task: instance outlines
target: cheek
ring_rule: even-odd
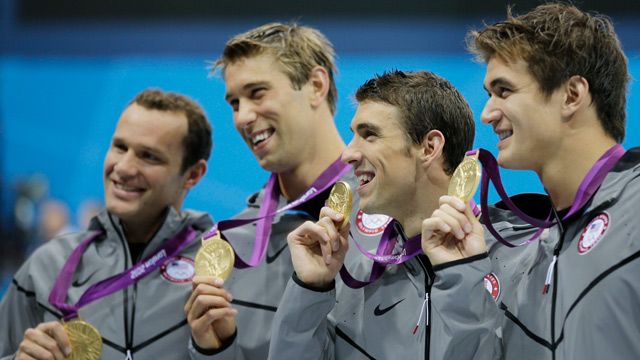
[[[111,152],[108,152],[105,158],[103,165],[103,169],[104,175],[107,175],[112,172],[116,162],[115,157]]]

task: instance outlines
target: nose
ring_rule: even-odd
[[[137,173],[137,167],[136,163],[137,159],[133,150],[128,150],[115,159],[114,168],[113,166],[114,171],[120,179],[122,179],[135,176]]]
[[[357,145],[355,137],[347,146],[343,152],[341,157],[341,161],[345,163],[350,164],[355,167],[362,159],[362,154]]]
[[[482,111],[481,116],[481,121],[486,124],[491,124],[497,122],[501,119],[502,115],[502,111],[495,105],[494,101],[491,97],[485,105]]]
[[[238,105],[238,109],[235,115],[236,128],[241,129],[245,129],[254,122],[255,122],[257,117],[256,112],[253,105],[250,101],[239,101]]]

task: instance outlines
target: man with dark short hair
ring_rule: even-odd
[[[513,249],[486,234],[467,205],[452,197],[442,197],[440,208],[422,224],[422,247],[434,266],[436,277],[432,293],[434,324],[447,330],[432,334],[432,354],[439,359],[636,359],[640,357],[640,282],[640,242],[636,240],[640,230],[637,213],[640,208],[640,149],[624,150],[620,145],[624,137],[626,93],[629,77],[626,59],[610,20],[604,16],[585,12],[569,4],[544,4],[521,16],[508,15],[508,19],[469,34],[470,49],[488,64],[483,84],[489,96],[481,116],[483,122],[492,126],[499,138],[497,162],[501,167],[535,171],[549,195],[547,199],[519,208],[526,214],[536,211],[542,227],[539,239],[531,244]],[[497,235],[516,228],[492,221]],[[519,225],[520,230],[533,229],[531,225]],[[453,236],[463,228],[474,229]],[[485,282],[493,292],[483,291]]]
[[[204,177],[212,145],[211,128],[201,107],[192,100],[183,95],[148,89],[137,95],[125,109],[118,122],[105,158],[103,175],[106,209],[93,218],[88,229],[56,237],[37,249],[16,273],[11,286],[0,304],[0,355],[5,359],[63,359],[70,355],[77,359],[91,358],[81,344],[91,338],[89,346],[102,339],[101,359],[174,359],[197,358],[201,356],[188,346],[191,330],[185,319],[183,308],[192,290],[191,279],[194,273],[193,258],[200,246],[198,235],[212,226],[212,219],[205,213],[181,210],[186,194]],[[94,338],[68,333],[65,326],[82,321],[94,329]]]
[[[473,143],[474,123],[470,108],[460,93],[447,81],[429,72],[408,72],[394,71],[373,78],[359,88],[355,96],[359,104],[351,125],[354,136],[342,156],[342,161],[352,165],[359,182],[355,192],[360,196],[360,206],[364,211],[385,214],[394,218],[397,222],[394,228],[398,235],[382,241],[386,249],[377,253],[391,262],[381,271],[372,269],[372,262],[363,255],[345,260],[346,252],[352,245],[348,227],[339,227],[345,216],[328,207],[324,207],[317,222],[307,221],[288,235],[295,272],[288,284],[274,320],[269,358],[274,359],[314,358],[319,359],[423,359],[429,352],[430,321],[428,296],[433,279],[431,265],[421,252],[419,235],[422,221],[438,207],[438,198],[446,193],[452,173]],[[355,279],[374,281],[361,287],[347,278],[343,281],[336,277],[343,264]]]

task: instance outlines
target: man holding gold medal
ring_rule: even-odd
[[[640,148],[625,151],[620,144],[624,138],[626,91],[629,78],[626,59],[610,20],[604,16],[587,13],[567,4],[544,4],[521,16],[508,15],[508,19],[469,34],[470,49],[488,64],[483,85],[490,96],[480,117],[499,135],[497,164],[506,168],[532,170],[536,172],[549,195],[547,200],[521,208],[502,191],[503,203],[525,223],[519,229],[535,229],[534,237],[519,243],[502,240],[503,232],[515,229],[494,219],[484,222],[485,231],[467,204],[453,197],[440,198],[441,206],[422,225],[422,247],[434,266],[436,277],[432,293],[434,321],[448,330],[432,335],[432,348],[436,359],[640,359],[640,289],[639,192]],[[490,176],[500,194],[501,188],[495,160],[481,149],[474,154],[482,161],[484,175]],[[545,208],[541,215],[531,216],[532,205]],[[473,230],[460,233],[464,227]]]
[[[295,270],[278,309],[274,323],[269,358],[274,359],[314,358],[319,359],[423,359],[429,354],[430,318],[428,297],[433,279],[432,270],[420,246],[421,222],[438,207],[438,198],[447,193],[451,176],[473,142],[474,123],[471,111],[463,97],[448,81],[428,72],[408,72],[394,71],[373,78],[360,87],[355,96],[359,104],[351,125],[354,136],[342,156],[343,161],[352,165],[360,183],[352,190],[360,196],[360,206],[364,211],[392,216],[398,222],[387,227],[375,254],[368,253],[370,248],[351,238],[348,224],[353,221],[343,209],[349,207],[341,202],[348,198],[348,188],[336,188],[337,195],[322,209],[320,221],[307,221],[289,234],[288,241]],[[358,258],[347,258],[345,252],[352,249],[363,252]]]
[[[345,145],[336,128],[333,116],[336,110],[337,92],[334,80],[335,66],[332,45],[318,30],[295,24],[270,23],[234,36],[226,45],[221,56],[214,64],[214,71],[219,70],[226,86],[225,98],[233,110],[234,125],[262,168],[272,173],[265,187],[248,199],[246,209],[232,219],[219,222],[217,228],[205,234],[200,258],[207,259],[209,269],[215,268],[210,248],[220,247],[226,238],[236,253],[235,260],[225,255],[224,259],[236,265],[226,281],[212,272],[194,279],[195,289],[185,308],[193,330],[193,339],[198,351],[223,359],[262,359],[267,357],[271,332],[271,324],[287,282],[293,270],[285,235],[308,219],[316,219],[334,183],[342,178],[355,185],[356,180],[348,166],[339,160]],[[367,245],[376,244],[384,226],[365,234],[354,228],[355,236]],[[354,217],[358,209],[356,200],[354,206]],[[228,311],[238,312],[234,317]]]
[[[12,285],[0,304],[0,357],[10,359],[174,359],[197,358],[201,356],[188,346],[191,332],[182,310],[192,290],[191,280],[194,272],[193,259],[199,247],[197,236],[214,224],[207,214],[180,210],[186,195],[204,176],[211,148],[211,128],[201,107],[192,100],[182,95],[149,89],[136,96],[120,116],[104,162],[105,210],[95,217],[86,231],[68,234],[52,239],[35,251],[15,275]]]

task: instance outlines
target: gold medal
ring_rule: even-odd
[[[67,322],[63,322],[63,326],[70,340],[72,352],[67,359],[76,360],[96,360],[100,358],[102,350],[102,339],[98,330],[90,324],[78,318]]]
[[[343,181],[338,181],[333,187],[330,193],[329,197],[327,201],[327,206],[339,213],[343,214],[344,218],[342,222],[338,227],[338,231],[346,225],[349,220],[351,214],[352,208],[352,194],[351,189],[348,183]]]
[[[478,159],[478,153],[470,156],[466,156],[456,169],[452,175],[448,189],[448,195],[454,196],[462,200],[463,202],[468,203],[473,197],[477,189],[481,176],[481,171]]]
[[[221,238],[219,234],[218,234],[213,237],[203,241],[201,248],[198,251],[195,258],[195,276],[212,276],[220,278],[224,280],[229,276],[233,268],[235,260],[234,250],[229,243]]]

